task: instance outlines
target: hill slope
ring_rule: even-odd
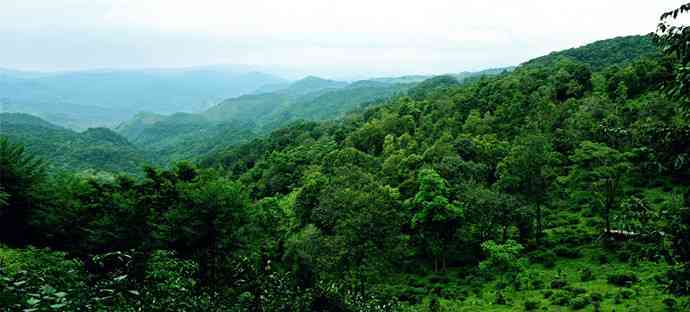
[[[147,163],[145,153],[134,146],[123,137],[108,128],[92,128],[80,133],[51,124],[37,117],[20,113],[0,113],[0,135],[8,137],[11,141],[24,144],[29,152],[48,161],[53,168],[60,169],[78,170],[91,169],[113,172],[123,171],[132,173],[140,170],[143,165]]]
[[[538,64],[542,65],[551,63],[559,58],[566,57],[589,65],[595,70],[599,70],[607,66],[617,65],[621,65],[643,56],[658,56],[660,52],[649,36],[633,35],[635,36],[626,36],[603,40],[598,41],[579,47],[551,53],[548,55],[533,59],[524,64],[531,65]]]
[[[371,291],[402,302],[402,311],[452,311],[581,310],[663,310],[665,306],[689,300],[681,285],[677,298],[664,290],[673,287],[667,274],[676,258],[668,255],[671,237],[654,233],[674,231],[674,222],[682,222],[680,194],[690,199],[689,164],[681,160],[690,155],[688,120],[676,114],[681,104],[665,97],[658,87],[670,77],[668,60],[652,57],[633,46],[629,52],[622,46],[611,52],[612,66],[596,67],[598,58],[608,59],[589,47],[568,51],[569,55],[580,55],[582,62],[567,57],[531,62],[505,74],[460,84],[453,76],[437,77],[415,87],[408,96],[396,97],[382,105],[354,113],[337,122],[302,123],[274,131],[271,135],[208,157],[201,165],[220,168],[247,187],[254,200],[278,198],[295,213],[293,237],[305,238],[295,249],[322,276],[349,279],[348,274],[360,274],[349,281],[358,282],[370,274]],[[362,261],[352,272],[329,264]],[[619,38],[597,46],[618,46]],[[611,237],[603,233],[609,225],[614,231]],[[616,184],[616,189],[598,186]]]

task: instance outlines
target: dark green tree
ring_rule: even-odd
[[[553,149],[550,140],[543,134],[528,134],[517,140],[506,157],[498,165],[499,186],[507,192],[524,198],[535,207],[536,223],[536,241],[538,246],[543,229],[543,215],[542,208],[547,198],[548,193],[557,176],[556,167],[559,162],[559,155]]]
[[[585,140],[570,158],[573,164],[570,170],[570,174],[562,179],[571,184],[573,196],[584,196],[594,201],[597,205],[603,209],[602,213],[605,223],[605,231],[608,236],[611,232],[610,217],[611,211],[615,209],[619,201],[631,165],[627,160],[628,155],[601,143],[596,143]]]
[[[675,77],[674,81],[666,86],[668,94],[675,98],[680,99],[685,104],[686,114],[690,114],[690,26],[677,23],[677,18],[682,15],[690,12],[690,2],[670,11],[664,12],[661,16],[657,31],[654,37],[656,42],[666,54],[672,56],[676,61],[674,69]]]
[[[447,182],[434,169],[422,169],[418,175],[419,189],[413,200],[411,226],[423,246],[425,254],[428,254],[433,259],[434,271],[445,270],[446,266],[448,248],[448,244],[452,241],[459,222],[463,215],[463,210],[457,205],[449,201],[449,196]]]
[[[27,153],[22,145],[13,143],[6,138],[0,136],[0,186],[4,204],[0,206],[0,241],[12,245],[20,245],[28,242],[30,233],[28,228],[29,218],[33,209],[40,203],[36,201],[36,191],[45,178],[46,163],[42,160]]]

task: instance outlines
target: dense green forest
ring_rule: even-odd
[[[149,163],[145,152],[132,144],[126,138],[107,128],[91,128],[82,132],[78,132],[60,127],[34,116],[21,113],[0,113],[0,134],[14,142],[23,144],[29,154],[49,160],[50,169],[56,170],[122,172],[133,174],[139,172],[143,166]]]
[[[227,99],[199,114],[178,113],[167,116],[148,113],[140,113],[130,120],[119,125],[115,130],[141,149],[149,152],[149,158],[155,163],[163,166],[177,160],[197,160],[205,155],[218,152],[234,146],[268,134],[273,130],[301,121],[316,121],[337,119],[354,110],[362,110],[374,105],[381,105],[388,99],[403,94],[415,85],[425,83],[421,76],[415,80],[409,77],[389,78],[357,81],[349,83],[310,76],[267,92],[260,92]],[[502,68],[476,72],[468,72],[452,75],[455,80],[461,82],[483,76],[497,75],[512,68]]]
[[[144,115],[119,130],[127,136],[163,143],[153,153],[177,153],[176,159],[201,158],[110,175],[88,175],[48,168],[71,161],[51,155],[68,142],[77,151],[108,147],[110,156],[137,163],[136,148],[121,136],[104,128],[75,133],[26,115],[2,114],[3,135],[7,124],[18,130],[0,138],[0,301],[0,311],[561,311],[685,311],[690,309],[690,54],[690,29],[668,23],[679,14],[690,12],[690,4],[664,15],[657,34],[615,38],[538,58],[510,70],[468,79],[443,76],[386,87],[379,81],[323,88],[335,83],[308,78],[304,91],[315,86],[319,91],[301,106],[280,111],[296,102],[284,86],[246,97],[282,96],[287,100],[265,112],[250,123],[192,114]],[[378,88],[345,109],[333,92],[348,92],[358,88]],[[285,112],[296,115],[264,136],[251,136]],[[333,113],[341,118],[321,120]],[[212,109],[226,110],[227,102]],[[175,129],[174,139],[165,139]]]
[[[23,144],[28,152],[38,157],[52,160],[49,169],[78,171],[87,175],[110,175],[123,172],[142,176],[141,167],[150,164],[167,167],[175,160],[198,160],[209,154],[215,154],[256,138],[265,136],[275,129],[303,120],[329,120],[336,119],[354,110],[361,110],[373,105],[382,105],[386,100],[403,93],[422,81],[398,83],[396,78],[382,78],[388,81],[397,82],[361,81],[349,83],[312,77],[308,77],[271,92],[253,94],[227,99],[201,114],[181,113],[166,115],[151,113],[140,113],[112,130],[104,128],[92,128],[79,132],[63,128],[32,115],[20,113],[0,113],[0,134],[9,137],[13,142]],[[497,75],[508,68],[458,74],[454,76],[458,81],[488,75]]]

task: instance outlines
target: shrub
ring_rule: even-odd
[[[546,290],[543,295],[544,298],[546,299],[550,298],[553,294],[554,292],[551,290]]]
[[[606,264],[610,263],[610,259],[607,253],[598,253],[592,256],[593,260],[597,261],[600,264]]]
[[[501,305],[505,305],[507,302],[506,298],[505,297],[502,292],[498,291],[496,294],[495,304]]]
[[[464,296],[461,290],[454,286],[446,286],[441,289],[439,293],[442,298],[451,299],[464,299],[465,295]]]
[[[573,294],[578,295],[584,294],[588,291],[586,289],[578,287],[574,287],[574,288],[567,289]]]
[[[635,293],[632,289],[626,288],[624,288],[620,290],[620,291],[616,296],[617,301],[622,301],[622,299],[626,299],[625,300],[632,298],[635,294]]]
[[[631,257],[631,253],[629,251],[625,250],[622,250],[617,253],[617,257],[619,261],[623,262],[627,262]]]
[[[520,259],[520,254],[524,248],[522,245],[512,240],[509,240],[502,244],[499,244],[493,241],[486,241],[481,246],[484,252],[488,254],[487,258],[479,264],[480,269],[485,272],[500,273],[513,273],[521,271],[523,268]]]
[[[428,310],[430,312],[438,312],[442,311],[440,303],[438,299],[439,298],[433,297],[429,303]]]
[[[88,299],[88,289],[86,285],[87,275],[81,263],[77,261],[68,259],[64,253],[41,249],[30,248],[24,249],[5,249],[0,247],[0,306],[2,311],[48,311],[59,310],[63,311],[78,310],[82,303]]]
[[[543,264],[545,268],[553,268],[555,265],[556,255],[553,251],[549,250],[545,251],[539,251],[531,253],[529,257],[529,261],[534,264],[537,263]]]
[[[621,287],[624,287],[629,286],[638,281],[638,279],[635,273],[629,272],[617,272],[619,273],[610,274],[608,277],[608,283]]]
[[[416,287],[408,287],[402,291],[398,296],[399,301],[408,302],[414,304],[419,304],[417,303],[421,302],[421,298],[426,295],[426,291],[424,288]]]
[[[517,279],[513,280],[512,286],[514,290],[519,291],[522,289],[523,283],[521,279]]]
[[[497,282],[495,285],[496,290],[501,290],[506,288],[507,286],[507,284],[503,282]]]
[[[600,312],[601,310],[601,302],[599,301],[592,301],[593,309],[594,312]]]
[[[449,282],[449,278],[447,276],[443,275],[433,275],[429,277],[428,281],[432,284],[436,284],[440,283],[445,284]]]
[[[592,302],[599,302],[603,301],[604,296],[600,293],[596,292],[593,292],[590,296]]]
[[[560,257],[573,259],[582,257],[582,252],[577,248],[571,248],[564,246],[557,246],[557,247],[553,249],[555,254]]]
[[[527,299],[524,303],[524,307],[526,311],[531,311],[539,309],[540,303],[539,301],[530,299]]]
[[[581,275],[580,278],[582,282],[585,282],[594,280],[594,278],[592,270],[588,268],[585,268],[580,271]]]
[[[560,289],[564,287],[568,284],[566,280],[558,278],[554,280],[553,280],[550,285],[552,289]]]
[[[666,307],[668,311],[675,311],[678,306],[678,305],[677,301],[673,298],[667,298],[662,301],[662,302]]]
[[[531,281],[532,289],[537,290],[542,289],[544,287],[544,283],[543,281],[539,279],[536,279]]]
[[[576,296],[570,300],[570,307],[573,309],[577,310],[585,308],[586,306],[590,304],[590,300],[588,297],[584,296]]]
[[[556,293],[555,291],[551,297],[551,303],[555,305],[564,306],[568,304],[570,299],[570,295],[568,293],[561,291],[557,291]]]

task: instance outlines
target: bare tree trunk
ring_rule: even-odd
[[[507,239],[507,232],[508,226],[503,226],[502,235],[502,242],[505,243]]]

